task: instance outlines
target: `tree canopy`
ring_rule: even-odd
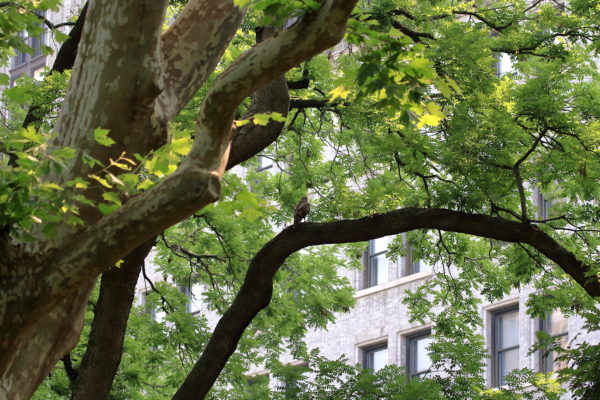
[[[555,309],[584,318],[588,331],[598,330],[600,195],[600,91],[597,62],[600,5],[594,0],[553,1],[347,0],[297,1],[264,0],[116,2],[97,0],[84,7],[66,36],[38,12],[61,6],[59,0],[0,2],[0,59],[7,64],[15,50],[32,52],[24,38],[41,34],[43,23],[62,44],[55,63],[40,83],[24,76],[1,93],[4,106],[0,136],[0,399],[195,398],[281,398],[514,399],[537,395],[555,398],[562,392],[555,375],[525,370],[514,373],[506,389],[489,390],[483,377],[486,356],[478,307],[482,300],[499,301],[514,288],[533,287],[528,312],[537,317]],[[417,257],[437,266],[432,278],[406,297],[411,319],[433,323],[432,361],[446,374],[408,383],[402,370],[391,366],[375,375],[310,351],[302,340],[308,329],[325,327],[353,305],[353,289],[340,270],[358,268],[366,240],[396,234],[389,257],[404,257],[409,243]],[[558,375],[581,398],[593,398],[598,383],[598,346],[586,343],[563,352],[569,366]],[[284,380],[298,372],[277,361],[285,351],[309,362],[313,382],[296,375],[292,392],[269,392],[264,382],[248,380],[247,368],[262,363]],[[291,225],[295,203],[307,194],[312,207],[307,222]],[[145,306],[132,306],[139,273],[152,291]],[[156,266],[165,281],[151,280],[142,262],[154,245]],[[195,298],[207,315],[189,313],[189,290],[197,284],[204,290]],[[551,338],[539,335],[540,349],[552,344]],[[530,384],[540,393],[520,390]],[[162,310],[164,321],[151,317]]]

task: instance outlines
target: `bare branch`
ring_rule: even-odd
[[[77,377],[77,370],[73,367],[72,362],[71,355],[72,354],[68,353],[63,356],[62,361],[64,366],[65,372],[66,373],[68,377],[70,382],[73,383],[76,381]]]

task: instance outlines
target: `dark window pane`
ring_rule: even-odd
[[[366,349],[364,352],[364,356],[365,360],[364,365],[365,368],[373,370],[373,372],[377,372],[388,364],[388,353],[387,346],[383,346],[385,347],[381,347],[370,349]]]
[[[385,282],[388,280],[388,275],[389,263],[384,253],[380,255],[371,257],[371,287]]]

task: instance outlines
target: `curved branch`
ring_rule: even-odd
[[[304,223],[288,227],[263,246],[251,261],[246,278],[234,301],[219,321],[202,355],[175,396],[174,400],[203,398],[214,382],[234,351],[241,336],[256,314],[268,305],[272,295],[274,276],[289,255],[308,246],[365,241],[393,234],[398,234],[417,229],[436,229],[473,235],[511,242],[528,244],[555,262],[578,282],[592,296],[600,296],[600,281],[596,278],[589,279],[586,274],[591,268],[585,265],[548,235],[533,225],[524,224],[500,218],[441,209],[406,208],[386,213],[374,215],[355,220],[347,220],[325,223]]]

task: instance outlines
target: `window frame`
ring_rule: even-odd
[[[563,313],[563,317],[567,322],[567,330],[554,335],[550,333],[551,320],[553,312],[548,312],[545,317],[539,319],[539,330],[544,332],[550,336],[551,336],[554,342],[559,338],[566,337],[567,341],[569,336],[568,323],[568,318]],[[548,347],[544,347],[546,348],[540,350],[540,359],[539,372],[549,373],[559,370],[554,368],[554,359],[549,356],[555,352]]]
[[[431,331],[432,330],[428,329],[411,335],[406,337],[407,342],[406,343],[406,372],[409,380],[422,376],[431,372],[431,366],[425,371],[418,371],[416,368],[416,360],[418,359],[417,350],[417,342],[422,339],[426,338],[431,337]]]
[[[518,339],[517,341],[517,345],[508,347],[499,348],[500,334],[500,329],[499,318],[504,315],[516,312],[517,316],[517,325],[519,329],[518,336],[520,333],[519,308],[518,303],[517,305],[511,306],[493,311],[492,314],[492,378],[492,387],[498,387],[505,384],[500,377],[500,370],[499,365],[500,359],[499,355],[514,349],[520,349],[520,344]],[[520,362],[520,357],[518,357],[518,362]]]
[[[417,274],[426,272],[433,273],[434,265],[427,264],[429,268],[425,271],[422,267],[424,260],[420,258],[415,258],[415,246],[409,242],[407,237],[405,234],[404,239],[404,245],[406,250],[405,265],[402,272],[403,272],[402,276],[405,277]]]
[[[544,195],[538,187],[537,192],[537,205],[538,209],[537,211],[537,215],[540,220],[546,220],[551,218],[552,208],[555,202],[555,198],[548,196]]]
[[[374,247],[377,240],[382,240],[386,238],[386,236],[380,238],[369,240],[367,250],[365,256],[366,258],[365,263],[364,284],[364,288],[368,288],[377,286],[385,282],[380,282],[378,276],[376,276],[376,284],[373,278],[374,272],[378,272],[376,268],[375,270],[373,260],[377,257],[384,255],[388,252],[388,243],[385,244],[385,250],[377,252],[373,252]],[[390,261],[386,256],[388,272],[388,279],[389,281],[390,265]]]
[[[408,270],[408,274],[405,276],[408,276],[420,273],[427,272],[431,272],[433,268],[431,265],[427,270],[422,269],[422,264],[420,264],[424,261],[420,258],[416,259],[415,258],[413,250],[413,246],[408,245],[410,246],[409,255],[409,260],[410,264]]]
[[[28,35],[28,32],[24,31],[19,33],[19,35],[24,41],[33,51],[32,53],[24,52],[16,49],[15,54],[12,58],[10,65],[10,70],[18,69],[39,58],[45,56],[43,49],[47,42],[47,30],[45,25],[43,22],[39,24],[43,29],[42,33],[36,36]],[[39,17],[46,18],[46,11],[36,11],[36,13]]]
[[[386,353],[389,349],[387,340],[383,342],[381,342],[361,348],[362,354],[362,365],[363,369],[369,369],[375,373],[374,364],[374,355],[377,351],[386,350]],[[388,359],[385,366],[389,365],[389,352],[388,354]]]

